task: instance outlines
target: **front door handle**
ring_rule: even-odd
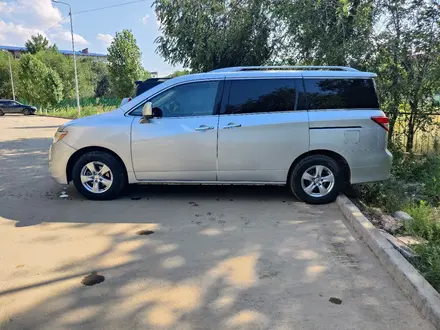
[[[230,123],[227,124],[229,125],[223,126],[223,129],[228,129],[241,127],[242,125],[240,124],[236,124],[232,122]]]
[[[201,125],[198,127],[194,129],[197,131],[204,131],[213,130],[214,128],[213,126]]]

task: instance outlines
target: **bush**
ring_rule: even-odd
[[[405,193],[404,189],[399,189],[400,182],[398,181],[396,177],[392,176],[389,180],[385,181],[362,184],[357,187],[358,197],[369,206],[377,207],[388,213],[392,213],[398,210],[401,210],[405,204],[409,202],[409,197]]]
[[[413,264],[431,285],[440,293],[440,246],[438,243],[428,242],[430,243],[417,245],[412,247],[419,257],[412,261]]]
[[[436,242],[440,244],[440,223],[434,215],[433,208],[424,201],[422,201],[417,205],[412,205],[404,209],[414,219],[405,223],[405,229],[409,234],[423,238],[429,241]]]

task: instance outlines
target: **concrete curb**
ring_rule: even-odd
[[[342,212],[354,230],[360,235],[404,293],[418,309],[424,317],[431,321],[436,329],[440,329],[440,295],[420,274],[387,240],[349,199],[345,195],[341,195],[337,198],[337,202]]]

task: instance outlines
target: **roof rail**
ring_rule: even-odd
[[[244,66],[240,67],[235,67],[223,68],[210,71],[213,72],[227,72],[250,71],[260,71],[269,70],[267,71],[276,70],[281,70],[279,71],[286,70],[322,70],[351,71],[357,72],[358,70],[350,67],[338,66]]]

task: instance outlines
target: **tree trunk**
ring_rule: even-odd
[[[412,152],[415,133],[415,125],[417,113],[417,105],[415,104],[410,104],[411,111],[407,129],[408,128],[406,136],[407,136],[406,147],[406,151],[408,152]]]

